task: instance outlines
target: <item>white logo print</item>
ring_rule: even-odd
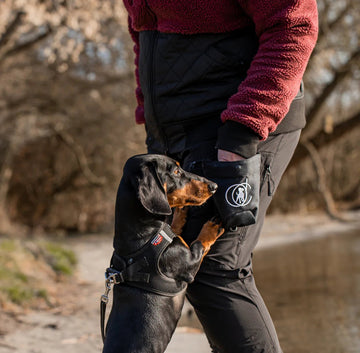
[[[248,205],[252,199],[252,197],[249,193],[249,192],[251,188],[250,184],[248,183],[246,178],[246,181],[240,184],[235,184],[231,186],[227,189],[225,194],[225,198],[228,204],[233,207],[242,207]]]

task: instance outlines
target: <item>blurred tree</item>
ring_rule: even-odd
[[[309,101],[307,115],[307,125],[302,134],[302,141],[310,140],[322,130],[334,139],[339,135],[336,127],[345,122],[345,126],[350,130],[360,122],[357,118],[360,112],[360,44],[360,14],[357,0],[318,0],[320,19],[319,35],[317,45],[312,55],[305,77]],[[324,139],[321,143],[326,143]],[[350,125],[349,120],[353,121]]]
[[[2,84],[0,90],[0,227],[5,228],[7,218],[30,227],[86,231],[96,230],[105,224],[110,224],[113,212],[113,199],[123,160],[130,154],[141,151],[143,138],[142,131],[136,128],[131,117],[134,103],[133,90],[132,44],[127,33],[127,18],[121,1],[73,0],[68,1],[46,0],[5,0],[0,3],[0,72]]]
[[[360,174],[360,167],[358,161],[360,157],[360,151],[358,143],[360,120],[360,17],[357,0],[318,0],[319,16],[319,35],[317,45],[312,55],[304,78],[307,95],[307,125],[302,134],[300,143],[291,162],[293,169],[297,168],[300,173],[304,173],[304,165],[299,165],[304,159],[310,155],[317,171],[316,176],[310,176],[318,185],[317,189],[323,196],[326,208],[331,215],[336,216],[336,211],[331,191],[335,191],[338,199],[347,198],[351,189],[352,206],[359,206],[360,186],[360,179],[354,176]],[[337,149],[337,161],[328,164],[324,154],[325,146],[328,151],[332,148]],[[285,188],[293,190],[295,185],[288,181],[284,186],[282,192],[291,195]],[[346,153],[346,147],[350,142],[353,153]],[[343,171],[336,176],[332,168],[339,169]],[[301,183],[305,176],[296,176],[297,182]],[[307,191],[310,195],[313,190],[302,189],[302,197]],[[290,174],[294,180],[294,170]],[[295,198],[300,196],[297,191]],[[303,199],[308,201],[309,197]],[[319,153],[323,154],[322,159]],[[329,188],[326,184],[330,184]]]
[[[105,56],[109,55],[111,51],[117,52],[120,44],[116,42],[116,33],[109,34],[109,24],[114,22],[118,25],[126,26],[126,17],[121,2],[113,0],[106,1],[88,0],[3,0],[1,4],[0,21],[0,30],[2,34],[0,38],[1,52],[0,58],[13,55],[30,48],[38,42],[51,35],[51,40],[41,52],[42,58],[46,59],[49,64],[55,64],[60,72],[64,72],[72,65],[79,62],[82,55],[89,56],[86,50],[91,50],[87,45],[93,42],[92,50],[100,56],[101,52]],[[112,58],[108,58],[109,64]],[[117,66],[114,60],[113,65]]]
[[[75,0],[1,0],[0,8],[0,229],[4,230],[10,221],[33,228],[94,231],[111,224],[116,186],[120,177],[122,164],[128,156],[144,151],[144,128],[135,126],[133,116],[134,104],[134,88],[132,43],[127,32],[127,16],[121,1]],[[318,44],[311,58],[305,78],[308,102],[308,122],[290,168],[287,173],[274,200],[273,207],[283,211],[319,206],[312,184],[315,177],[308,157],[310,150],[314,161],[323,169],[319,175],[326,176],[329,187],[337,200],[355,201],[359,199],[359,145],[360,79],[359,56],[360,14],[357,8],[357,0],[318,0],[320,19],[320,30]]]

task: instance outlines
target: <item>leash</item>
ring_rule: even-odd
[[[106,335],[105,330],[105,322],[106,308],[109,301],[109,294],[113,285],[123,283],[125,280],[122,273],[111,268],[108,268],[105,273],[105,293],[101,296],[100,305],[100,320],[101,334],[103,342],[104,344],[105,342]]]

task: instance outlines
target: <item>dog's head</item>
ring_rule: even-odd
[[[163,215],[171,215],[171,207],[197,206],[202,204],[216,192],[217,184],[197,175],[184,171],[180,166],[178,162],[166,156],[160,155],[149,154],[135,156],[129,159],[125,166],[124,171],[130,179],[133,188],[134,188],[141,203],[146,210],[154,214]]]

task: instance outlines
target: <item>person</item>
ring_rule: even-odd
[[[282,352],[272,320],[255,284],[252,268],[252,253],[258,241],[267,208],[298,142],[301,130],[305,125],[303,74],[317,38],[317,9],[315,0],[222,0],[123,0],[129,15],[129,30],[134,43],[137,86],[136,95],[138,104],[135,114],[137,123],[145,125],[148,152],[167,155],[179,161],[184,169],[209,177],[214,170],[221,185],[222,175],[237,178],[237,170],[255,170],[258,182],[258,204],[251,209],[250,217],[238,216],[237,211],[251,199],[245,200],[250,181],[226,184],[227,195],[236,193],[235,201],[228,201],[224,207],[233,208],[225,224],[225,233],[220,237],[204,260],[194,282],[188,287],[187,296],[202,324],[213,352],[222,353],[245,352]],[[212,199],[202,207],[189,210],[188,219],[182,236],[189,243],[195,238],[204,222],[215,215],[227,213]],[[235,185],[242,185],[242,191],[230,189]]]

